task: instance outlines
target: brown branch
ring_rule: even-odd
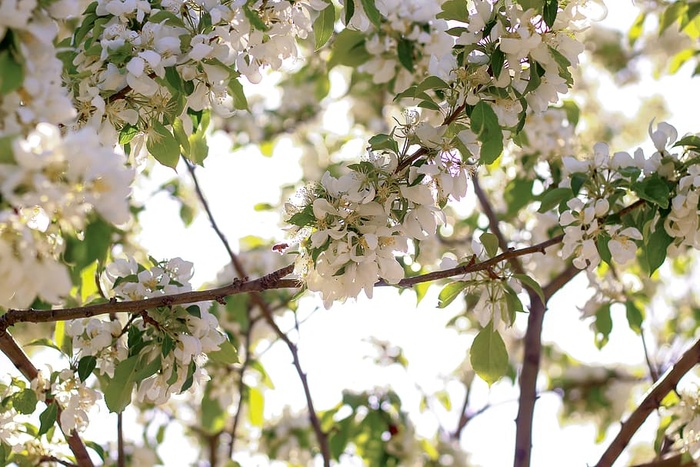
[[[4,331],[0,334],[0,349],[8,358],[11,362],[22,374],[27,380],[32,381],[38,376],[38,370],[8,332]],[[94,465],[81,438],[77,434],[74,429],[68,434],[61,429],[69,446],[75,457],[78,467],[93,467]],[[56,418],[60,420],[60,407],[59,410],[59,417]]]
[[[634,410],[622,425],[618,434],[605,451],[596,465],[598,467],[604,467],[611,466],[628,444],[630,440],[651,412],[657,409],[666,395],[675,388],[679,380],[695,366],[700,360],[700,339],[698,339],[681,357],[652,387],[638,407]]]
[[[523,341],[524,349],[523,360],[519,383],[520,389],[518,409],[516,420],[516,436],[514,452],[514,467],[526,467],[530,464],[532,441],[532,424],[534,416],[534,409],[537,396],[537,377],[539,373],[542,347],[541,336],[546,305],[532,289],[528,287],[527,290],[530,301],[527,330]],[[473,178],[474,190],[485,214],[489,220],[490,229],[497,238],[500,248],[505,252],[508,247],[507,242],[499,227],[499,220],[491,205],[490,201],[478,182],[476,174]],[[508,260],[515,271],[521,275],[525,272],[518,258],[513,258]]]
[[[149,298],[147,299],[121,302],[114,300],[104,303],[79,307],[47,310],[20,309],[11,309],[0,317],[0,336],[11,326],[20,322],[50,322],[91,317],[111,313],[135,313],[154,308],[194,303],[201,301],[220,301],[228,296],[243,293],[249,293],[273,289],[301,287],[299,281],[291,279],[282,279],[293,271],[294,266],[290,265],[254,280],[238,280],[226,286],[207,290],[186,292]]]

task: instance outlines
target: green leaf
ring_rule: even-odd
[[[670,190],[666,181],[660,177],[657,173],[653,173],[651,176],[647,177],[641,181],[632,184],[632,188],[640,198],[653,203],[664,209],[669,207]]]
[[[429,76],[423,80],[416,88],[416,92],[423,92],[430,89],[445,89],[449,87],[449,86],[445,81],[440,78],[436,76]]]
[[[397,50],[399,62],[410,72],[414,72],[413,54],[414,50],[414,45],[413,41],[402,38],[398,41]]]
[[[271,379],[261,363],[258,360],[254,360],[249,363],[250,368],[255,370],[259,373],[262,378],[261,383],[270,389],[274,389],[274,385]]]
[[[673,147],[685,146],[696,149],[700,149],[700,136],[696,135],[690,135],[682,138],[675,143]]]
[[[602,233],[597,236],[596,242],[596,247],[602,261],[610,265],[612,264],[612,256],[608,244],[611,238],[607,233]]]
[[[330,58],[327,65],[329,69],[337,65],[343,65],[352,67],[356,67],[364,63],[369,60],[370,56],[365,47],[366,36],[363,33],[349,29],[345,29],[338,34],[335,39],[333,45]]]
[[[525,274],[514,274],[513,277],[520,281],[523,285],[535,292],[543,304],[546,303],[545,296],[543,291],[539,283],[533,278]]]
[[[564,201],[574,198],[574,194],[570,188],[554,187],[541,195],[540,203],[541,204],[538,210],[539,213],[544,213],[559,205]]]
[[[139,365],[140,369],[134,374],[134,382],[142,381],[151,376],[155,374],[162,368],[162,363],[161,356],[157,355],[154,359],[144,366],[142,364],[144,359],[143,358]]]
[[[361,0],[362,5],[365,13],[368,18],[373,25],[378,29],[381,27],[381,22],[382,16],[378,9],[376,8],[374,0]]]
[[[633,24],[630,28],[627,36],[630,47],[632,47],[641,36],[643,31],[643,26],[646,19],[646,12],[643,12],[638,15]]]
[[[508,286],[504,288],[504,295],[508,313],[508,317],[501,315],[501,317],[509,326],[513,324],[515,320],[517,312],[521,312],[526,311],[520,299],[515,291],[510,287]]]
[[[194,134],[189,137],[189,143],[191,150],[190,154],[188,159],[197,164],[202,166],[204,161],[208,155],[209,149],[207,141],[203,130]]]
[[[178,118],[173,121],[172,127],[173,129],[173,134],[176,139],[180,145],[183,153],[189,160],[190,154],[190,146],[189,139],[185,131],[183,126],[182,119]]]
[[[96,367],[97,362],[97,358],[91,355],[82,357],[79,362],[77,371],[80,381],[83,382],[91,375],[93,371]]]
[[[470,351],[470,362],[477,375],[487,382],[489,386],[506,374],[508,366],[508,353],[504,342],[499,333],[493,330],[492,322],[491,322],[478,333],[473,342]]]
[[[57,346],[51,339],[45,338],[39,338],[33,340],[23,346],[42,346],[51,348],[56,350],[60,352],[60,353],[64,353],[62,349]]]
[[[382,134],[378,134],[371,137],[368,142],[372,150],[379,151],[385,149],[391,150],[393,153],[398,154],[398,144],[392,135]]]
[[[259,389],[252,387],[247,387],[249,410],[249,417],[251,425],[258,427],[262,427],[264,420],[264,397],[262,393]]]
[[[313,224],[316,220],[316,219],[313,213],[313,205],[307,205],[300,211],[292,215],[288,221],[290,224],[302,227]]]
[[[571,183],[571,190],[574,195],[578,195],[585,182],[590,178],[588,173],[577,172],[570,175]]]
[[[59,350],[66,355],[72,355],[72,338],[65,333],[65,321],[60,321],[55,324],[54,331],[54,342],[60,347]]]
[[[545,0],[543,9],[543,13],[542,15],[545,22],[551,29],[555,21],[557,15],[558,5],[558,0]]]
[[[644,313],[636,304],[633,300],[627,300],[626,304],[626,315],[630,328],[637,334],[641,334],[642,330],[642,326],[644,318]]]
[[[21,62],[17,60],[16,55],[10,50],[3,50],[0,54],[0,70],[3,70],[0,74],[0,95],[6,95],[20,88],[24,80],[24,71]]]
[[[104,392],[105,402],[108,408],[112,412],[121,412],[130,404],[137,371],[137,365],[140,359],[139,355],[134,355],[118,363],[114,371],[114,377],[108,384]]]
[[[595,338],[595,344],[600,349],[606,345],[609,339],[609,336],[612,330],[613,324],[610,311],[610,304],[604,304],[596,311],[595,318],[594,327],[597,332]]]
[[[437,19],[454,20],[466,22],[470,16],[467,2],[463,0],[447,0],[442,5],[442,12],[437,15]]]
[[[224,364],[231,365],[239,362],[237,350],[233,344],[229,341],[224,341],[220,346],[218,350],[213,352],[207,353],[210,360]]]
[[[261,31],[267,31],[268,29],[259,12],[250,8],[246,5],[243,6],[244,13],[246,17],[254,28]]]
[[[500,76],[505,60],[505,54],[501,51],[500,47],[496,47],[491,56],[491,66],[494,78]]]
[[[578,105],[572,99],[562,100],[561,106],[559,108],[563,109],[566,114],[568,122],[572,126],[576,126],[579,120],[581,111]]]
[[[157,120],[153,120],[148,135],[146,146],[150,154],[159,162],[163,165],[174,169],[176,167],[180,157],[180,145],[174,135],[161,123]]]
[[[29,388],[26,388],[16,393],[11,396],[12,405],[19,413],[28,415],[34,413],[38,401],[37,396],[34,390]]]
[[[569,70],[571,63],[563,54],[556,49],[550,46],[549,50],[555,61],[559,66],[559,76],[564,79],[569,87],[573,85],[573,78]]]
[[[191,305],[186,308],[187,313],[197,318],[201,319],[201,311],[199,306],[197,305]]]
[[[499,157],[503,149],[503,134],[497,116],[491,107],[484,101],[480,101],[474,107],[470,115],[471,123],[471,129],[482,143],[481,150],[481,161],[486,164],[491,164]]]
[[[335,7],[331,2],[327,7],[320,12],[313,24],[313,28],[315,40],[315,49],[317,50],[323,47],[329,40],[334,30],[335,16]]]
[[[507,206],[507,216],[511,217],[515,215],[525,206],[533,200],[532,189],[534,180],[530,179],[517,177],[510,181],[506,187],[503,197]]]
[[[242,110],[249,110],[249,105],[241,83],[236,78],[231,78],[228,82],[228,89],[230,94],[233,99],[233,104],[235,109]]]
[[[480,237],[480,241],[484,247],[488,256],[491,258],[497,254],[499,246],[498,243],[498,239],[496,235],[488,232],[484,232]]]
[[[663,12],[661,15],[659,27],[659,37],[667,29],[684,15],[687,9],[688,5],[684,2],[679,1],[673,3],[667,8]]]
[[[439,294],[439,299],[438,308],[444,308],[454,301],[465,288],[466,287],[466,283],[462,281],[458,281],[450,283],[443,287]]]
[[[201,404],[202,428],[208,433],[215,433],[219,432],[224,428],[227,417],[227,412],[222,408],[217,399],[211,397],[208,390],[206,391]]]
[[[346,0],[344,3],[344,24],[349,24],[354,14],[355,9],[355,5],[354,0]]]
[[[46,409],[41,413],[39,417],[40,423],[40,427],[37,436],[40,436],[47,433],[51,427],[55,424],[57,418],[58,412],[58,406],[55,401],[50,404],[48,404]]]
[[[645,238],[644,252],[645,264],[650,276],[663,264],[666,259],[668,246],[673,242],[673,238],[668,235],[663,225],[664,218],[660,218],[656,226],[656,230]]]

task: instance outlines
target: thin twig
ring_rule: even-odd
[[[681,357],[652,387],[639,405],[622,425],[618,434],[605,451],[596,465],[598,467],[607,467],[612,465],[628,444],[630,440],[651,412],[657,409],[666,395],[675,388],[680,379],[691,370],[694,366],[700,362],[700,339],[698,339]]]
[[[297,347],[279,327],[275,322],[273,314],[268,304],[263,298],[260,293],[254,291],[250,293],[251,300],[261,311],[265,320],[273,329],[278,336],[287,346],[292,356],[294,366],[302,385],[309,413],[309,418],[323,458],[324,467],[330,467],[331,456],[328,441],[328,435],[323,431],[316,411],[314,407],[306,374],[304,373],[299,360]],[[245,269],[238,257],[229,247],[226,238],[216,225],[213,214],[209,208],[205,196],[200,188],[191,166],[188,163],[200,199],[215,230],[226,247],[237,275],[244,281],[247,276]]]
[[[123,415],[121,411],[117,415],[117,467],[125,467],[126,465],[125,451],[123,431]]]
[[[246,387],[244,381],[244,375],[251,362],[251,338],[253,326],[255,325],[255,321],[248,319],[248,326],[245,333],[244,340],[245,355],[244,360],[239,371],[239,382],[238,386],[239,398],[238,404],[229,433],[231,438],[228,451],[228,459],[232,458],[238,429],[245,400],[244,393]],[[250,318],[250,307],[247,307],[247,313]]]
[[[219,238],[231,260],[232,265],[235,263],[235,254],[230,246],[227,238],[219,227],[212,212],[200,185],[195,172],[195,166],[188,160],[183,158],[192,178],[197,195],[205,211],[213,229]]]

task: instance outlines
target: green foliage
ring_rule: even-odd
[[[335,18],[335,6],[330,2],[328,2],[328,6],[321,11],[314,22],[313,27],[315,38],[315,46],[316,50],[322,48],[329,40],[333,33]]]
[[[481,144],[481,155],[480,160],[485,164],[491,164],[498,158],[503,150],[503,134],[496,115],[488,103],[481,101],[474,106],[474,107],[469,115],[471,120],[471,129],[477,136]]]
[[[137,355],[133,355],[128,358],[118,363],[115,368],[114,373],[114,378],[109,382],[104,390],[105,403],[111,412],[121,412],[130,404],[133,389],[136,383],[136,377],[138,370],[138,365],[141,358]]]
[[[157,120],[151,121],[151,128],[149,133],[149,137],[147,141],[147,148],[150,154],[161,164],[174,169],[176,167],[180,157],[180,145],[175,137],[164,125]]]
[[[493,324],[491,321],[487,326],[480,330],[473,342],[470,351],[470,360],[472,367],[479,377],[480,377],[490,385],[496,382],[506,374],[508,366],[508,353],[504,342],[498,331],[493,329]]]

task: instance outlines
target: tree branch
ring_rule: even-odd
[[[327,434],[322,429],[313,403],[307,378],[301,366],[296,345],[288,337],[275,323],[273,314],[268,304],[258,291],[251,291],[250,296],[253,303],[260,308],[266,322],[270,325],[277,335],[287,346],[293,358],[293,364],[302,384],[309,414],[309,419],[316,437],[323,460],[324,467],[330,467],[331,457]],[[245,269],[238,257],[231,249],[226,238],[218,228],[213,215],[195,176],[194,170],[188,163],[200,200],[204,206],[210,221],[214,229],[226,248],[234,268],[239,277],[244,280],[247,276]]]
[[[598,467],[604,467],[611,466],[628,444],[630,440],[651,412],[657,409],[666,395],[675,388],[679,380],[695,366],[700,360],[700,339],[698,339],[682,356],[652,387],[638,407],[634,410],[622,425],[618,434],[605,451],[596,465]]]
[[[0,334],[0,349],[8,358],[11,362],[22,374],[27,380],[32,381],[38,376],[38,370],[8,332],[4,331]],[[75,457],[78,467],[93,467],[94,465],[81,438],[77,434],[74,429],[68,434],[61,429],[69,446]],[[58,419],[60,419],[60,407],[59,410],[59,415]]]
[[[20,322],[50,322],[91,317],[111,313],[134,313],[153,308],[195,303],[202,301],[222,301],[225,297],[236,294],[283,288],[296,288],[301,287],[299,281],[282,279],[293,271],[294,266],[290,265],[254,280],[236,280],[231,284],[221,287],[207,290],[186,292],[177,294],[159,296],[141,300],[127,301],[120,302],[113,299],[108,302],[80,307],[46,310],[20,309],[10,309],[4,315],[0,316],[0,335],[13,325]]]

